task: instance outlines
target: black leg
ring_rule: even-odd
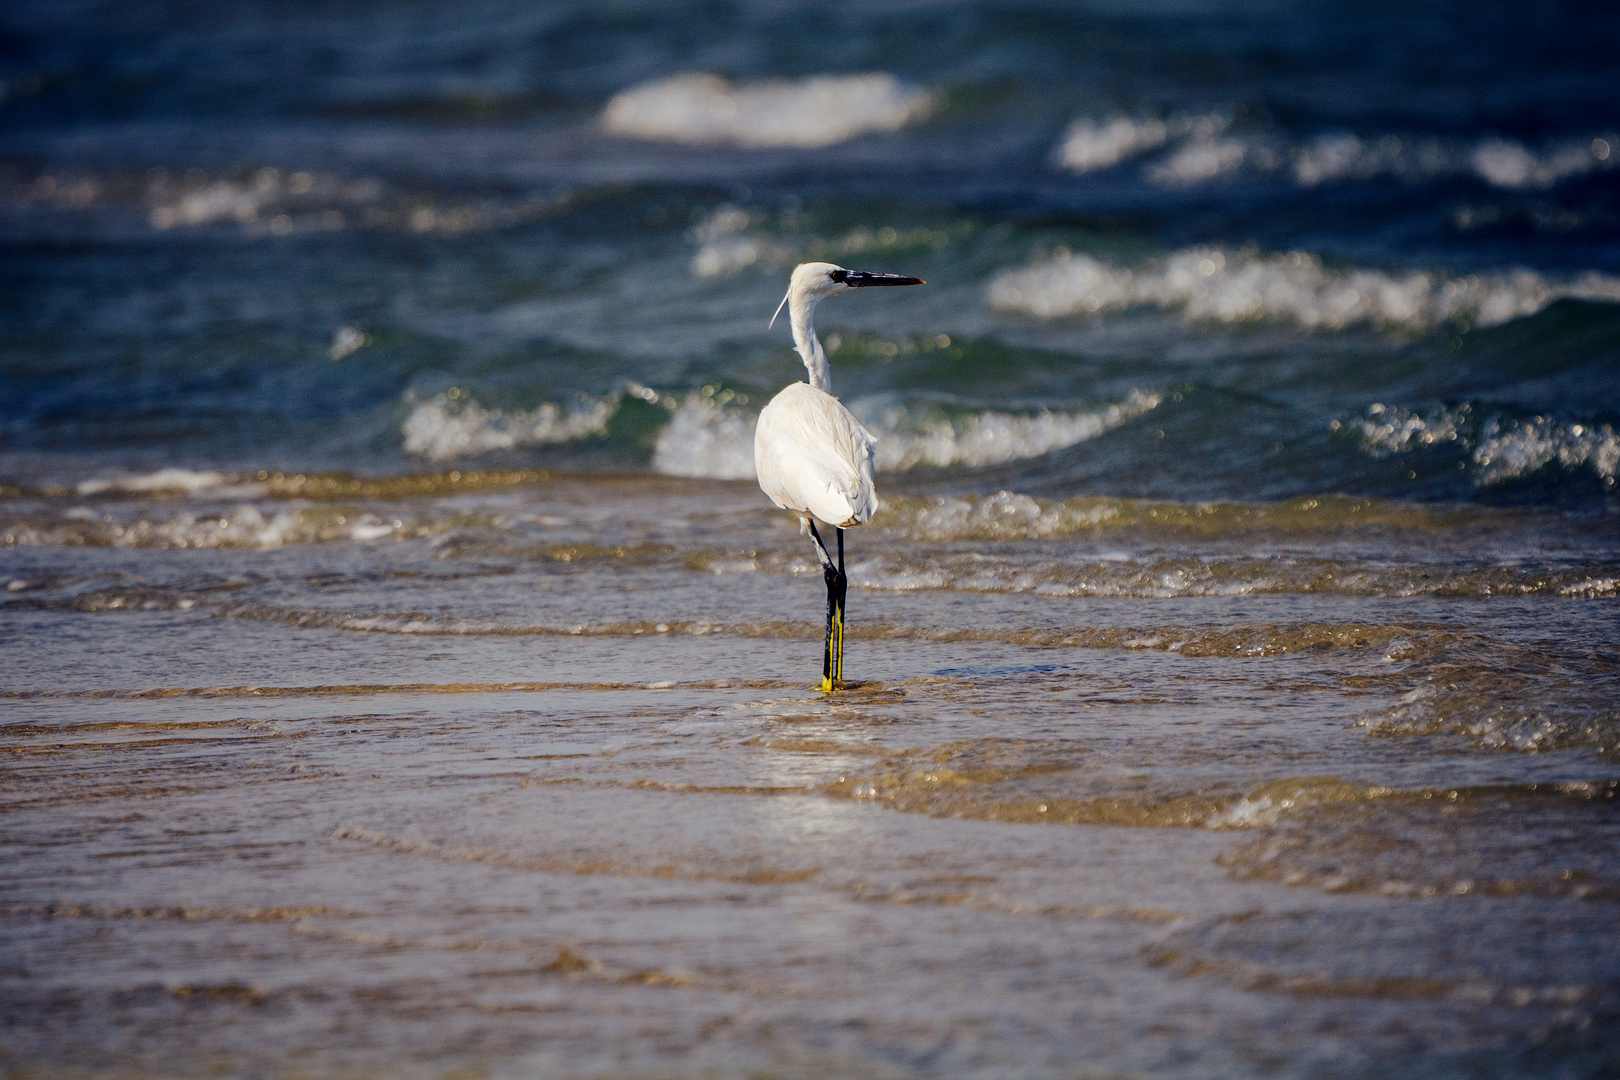
[[[838,529],[839,560],[834,564],[814,524],[810,522],[810,532],[816,545],[821,562],[828,595],[822,688],[825,693],[836,689],[842,682],[843,621],[844,601],[847,583],[843,570],[843,529]]]
[[[847,576],[845,572],[844,541],[844,529],[837,528],[838,563],[837,568],[837,585],[833,677],[836,684],[841,685],[843,681],[843,659],[845,624],[845,607],[847,588]]]

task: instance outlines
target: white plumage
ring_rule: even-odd
[[[777,506],[845,529],[868,521],[878,506],[872,471],[874,438],[833,395],[805,383],[794,383],[779,393],[760,413],[755,437],[755,464],[760,486]]]
[[[762,410],[756,427],[755,464],[761,488],[777,506],[798,513],[808,525],[807,514],[840,528],[863,524],[879,507],[872,475],[872,456],[875,439],[831,393],[828,363],[813,324],[814,310],[821,300],[850,289],[873,286],[923,284],[919,278],[852,271],[826,262],[803,263],[796,268],[781,306],[788,306],[795,344],[809,375],[809,383],[795,383],[784,389]]]
[[[842,684],[843,607],[847,582],[843,568],[843,530],[867,522],[879,507],[873,479],[874,438],[831,393],[827,361],[813,324],[814,309],[821,300],[849,289],[871,286],[923,284],[921,278],[853,271],[828,263],[806,263],[796,267],[782,305],[788,306],[795,344],[808,372],[809,383],[793,383],[775,396],[759,415],[754,446],[756,471],[760,486],[777,506],[795,513],[814,540],[828,588],[827,642],[822,687],[829,691]],[[815,528],[814,518],[836,527],[838,558],[835,564]]]

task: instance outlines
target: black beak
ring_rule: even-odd
[[[841,281],[852,288],[876,286],[907,286],[925,284],[924,280],[920,278],[895,274],[862,272],[858,271],[835,271],[830,275],[834,281]]]

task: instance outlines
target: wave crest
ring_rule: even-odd
[[[452,521],[422,523],[383,519],[373,514],[342,506],[317,506],[266,513],[252,505],[242,505],[223,512],[203,514],[189,513],[166,518],[148,515],[126,518],[71,510],[61,518],[45,519],[33,516],[0,522],[0,547],[92,547],[170,549],[269,549],[288,545],[421,537],[451,527]]]
[[[1347,131],[1329,131],[1301,141],[1263,124],[1232,132],[1230,117],[1218,113],[1197,117],[1078,119],[1067,129],[1053,156],[1060,167],[1079,174],[1115,167],[1125,161],[1164,151],[1141,170],[1145,180],[1164,187],[1183,187],[1219,180],[1239,173],[1288,175],[1301,187],[1386,177],[1412,184],[1453,176],[1471,176],[1497,188],[1515,191],[1544,190],[1570,179],[1620,166],[1620,137],[1611,132],[1585,138],[1561,139],[1534,148],[1514,140],[1491,136],[1477,141],[1397,134],[1363,135]]]
[[[123,477],[90,479],[76,484],[75,491],[82,496],[115,493],[148,494],[169,492],[193,494],[227,486],[232,481],[221,473],[210,470],[194,470],[169,466],[149,474]]]
[[[753,447],[755,422],[754,416],[726,410],[724,402],[716,401],[714,396],[697,392],[688,395],[676,409],[669,423],[660,431],[655,444],[653,463],[655,471],[666,475],[718,479],[752,479],[755,475]]]
[[[992,308],[1049,318],[1114,312],[1144,305],[1180,310],[1187,318],[1234,322],[1271,318],[1292,321],[1309,328],[1340,329],[1356,324],[1388,325],[1423,330],[1458,321],[1487,327],[1536,313],[1560,297],[1620,302],[1620,279],[1592,272],[1562,282],[1525,270],[1452,277],[1436,271],[1329,270],[1316,256],[1297,251],[1281,254],[1197,247],[1133,269],[1083,254],[1064,253],[1021,269],[1004,271],[991,281],[987,293]]]
[[[1099,436],[1159,406],[1161,395],[1133,391],[1126,400],[1097,409],[1071,412],[1047,410],[1025,414],[990,410],[947,415],[938,405],[897,403],[888,397],[853,401],[850,409],[877,438],[874,465],[880,471],[902,471],[918,467],[978,467],[1037,457]],[[654,457],[654,470],[667,475],[721,479],[753,479],[753,447],[755,414],[733,410],[716,398],[693,392],[684,399],[658,437]]]
[[[1333,422],[1331,429],[1348,431],[1361,441],[1363,451],[1373,458],[1385,458],[1449,444],[1468,453],[1467,461],[1475,487],[1483,488],[1526,477],[1554,464],[1569,472],[1589,471],[1608,488],[1614,487],[1620,468],[1620,435],[1611,424],[1565,420],[1543,415],[1511,416],[1468,403],[1450,407],[1435,407],[1422,411],[1375,402],[1362,417]]]
[[[1569,470],[1589,469],[1609,486],[1613,487],[1620,460],[1620,438],[1611,425],[1561,424],[1548,417],[1538,416],[1527,420],[1506,420],[1493,416],[1485,422],[1481,438],[1472,455],[1478,483],[1484,486],[1531,474],[1554,462]]]
[[[719,207],[691,230],[692,238],[701,245],[690,264],[692,272],[700,278],[711,279],[727,276],[758,262],[770,252],[761,239],[744,234],[754,218],[746,211],[729,205]]]
[[[1527,753],[1582,747],[1594,749],[1603,758],[1620,758],[1620,712],[1614,704],[1617,687],[1613,673],[1586,673],[1579,678],[1541,672],[1508,676],[1498,669],[1481,667],[1462,670],[1444,669],[1424,681],[1388,708],[1363,715],[1356,723],[1371,735],[1383,737],[1459,736],[1478,748]]]
[[[1036,457],[1095,438],[1159,406],[1161,395],[1133,391],[1126,400],[1095,411],[1067,412],[1045,410],[1029,415],[992,411],[978,412],[956,420],[931,417],[930,410],[894,405],[881,408],[857,400],[855,409],[867,427],[879,436],[874,465],[881,470],[903,470],[921,466],[944,467],[955,465],[977,467]]]
[[[555,200],[524,195],[514,198],[491,196],[448,199],[431,191],[406,189],[368,177],[349,179],[333,174],[302,171],[286,173],[269,167],[213,178],[195,168],[173,178],[163,168],[156,169],[137,198],[148,207],[147,221],[157,231],[206,226],[237,226],[252,236],[342,232],[353,229],[450,236],[491,229],[531,219],[556,206]],[[73,205],[84,210],[115,196],[121,186],[112,177],[86,182],[89,197]]]
[[[560,444],[606,433],[607,424],[619,407],[621,394],[579,402],[567,408],[548,402],[532,410],[487,409],[472,401],[465,391],[453,388],[415,406],[403,426],[405,452],[437,461],[520,446]]]
[[[1230,121],[1222,115],[1212,114],[1207,116],[1173,117],[1168,120],[1153,118],[1115,117],[1105,121],[1083,118],[1072,123],[1065,133],[1056,154],[1057,163],[1073,172],[1081,173],[1109,168],[1123,161],[1162,146],[1173,139],[1191,136],[1198,139],[1207,139],[1226,129]]]
[[[732,84],[713,74],[690,73],[638,85],[615,95],[605,108],[602,119],[605,129],[617,135],[694,144],[726,143],[751,148],[809,148],[829,146],[869,132],[896,130],[928,114],[934,106],[933,94],[908,88],[892,75],[885,73]]]

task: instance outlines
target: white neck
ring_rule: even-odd
[[[795,345],[808,371],[810,385],[831,394],[830,373],[824,352],[813,325],[813,314],[815,306],[821,298],[802,294],[793,296],[790,302],[790,318]]]

